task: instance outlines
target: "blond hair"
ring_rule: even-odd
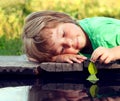
[[[36,12],[32,13],[26,17],[24,26],[23,27],[22,37],[23,41],[24,49],[25,52],[28,57],[33,58],[40,62],[51,61],[51,59],[54,54],[52,54],[51,50],[50,46],[51,47],[53,43],[51,41],[51,37],[52,33],[48,30],[51,28],[55,28],[58,24],[63,23],[72,23],[77,24],[75,20],[74,20],[68,15],[64,13],[52,11],[38,11],[40,12]]]

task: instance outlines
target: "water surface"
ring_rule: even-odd
[[[116,72],[115,74],[107,73],[104,75],[103,76],[103,72],[97,75],[100,77],[100,81],[99,81],[95,84],[93,84],[85,80],[86,76],[82,75],[76,72],[74,76],[73,73],[68,73],[60,75],[59,73],[58,73],[54,75],[48,74],[41,77],[32,77],[28,76],[24,77],[18,77],[12,76],[14,77],[5,76],[0,78],[0,101],[120,101],[120,79],[119,73]]]

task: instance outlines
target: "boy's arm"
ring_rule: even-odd
[[[62,55],[57,55],[52,57],[52,62],[63,62],[72,63],[77,62],[75,63],[80,63],[87,59],[85,56],[76,54],[60,54]]]
[[[80,63],[87,59],[85,56],[76,54],[63,54],[59,55],[53,56],[50,62],[59,62],[63,63],[64,62],[70,63],[77,62],[75,63]],[[29,58],[28,56],[28,60],[32,62],[40,62],[35,59],[30,57]]]

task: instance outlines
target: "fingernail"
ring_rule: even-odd
[[[83,57],[83,59],[87,59],[87,57]]]

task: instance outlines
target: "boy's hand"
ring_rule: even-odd
[[[113,48],[111,48],[99,47],[95,50],[94,51],[91,56],[91,60],[92,62],[96,62],[97,60],[101,63],[105,63],[106,64],[111,62],[115,60],[115,54],[113,50]]]
[[[53,57],[53,59],[52,57],[53,61],[58,62],[63,62],[74,63],[72,62],[80,63],[87,59],[86,57],[81,55],[75,54],[61,54],[63,55],[58,55]]]

